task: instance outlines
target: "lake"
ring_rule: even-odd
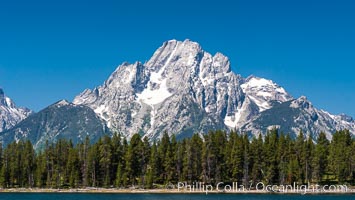
[[[0,200],[46,200],[50,199],[63,200],[115,200],[119,199],[126,200],[157,200],[161,199],[176,200],[301,200],[305,199],[310,200],[341,200],[354,199],[355,195],[348,194],[338,195],[303,195],[297,194],[293,195],[285,194],[223,194],[207,194],[209,195],[201,194],[95,194],[61,193],[62,194],[54,193],[0,193]]]

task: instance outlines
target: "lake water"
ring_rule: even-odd
[[[210,194],[206,195],[202,194],[89,194],[67,193],[62,194],[54,193],[0,193],[0,200],[47,200],[51,199],[60,200],[115,200],[119,199],[126,200],[157,200],[161,199],[174,200],[304,200],[347,200],[354,199],[355,195],[313,195],[304,195],[296,194],[298,195],[280,194],[276,195],[272,194]]]

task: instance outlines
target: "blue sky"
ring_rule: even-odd
[[[274,80],[295,97],[306,95],[316,107],[335,113],[346,113],[355,117],[355,80],[355,1],[337,0],[330,1],[324,0],[258,0],[241,0],[197,1],[189,0],[158,1],[154,0],[146,1],[91,0],[79,1],[45,1],[33,0],[29,1],[3,0],[0,3],[0,86],[19,106],[26,106],[37,111],[61,99],[70,100],[86,88],[92,88],[103,83],[119,64],[125,61],[146,61],[163,42],[170,39],[183,40],[187,38],[200,43],[205,50],[212,53],[221,52],[230,58],[233,71],[246,77],[252,74]]]

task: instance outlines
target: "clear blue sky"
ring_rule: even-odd
[[[252,74],[274,80],[281,85],[295,97],[306,95],[316,107],[335,113],[346,113],[355,117],[355,11],[355,1],[337,0],[330,1],[324,0],[241,0],[196,1],[190,0],[158,1],[154,0],[144,1],[131,0],[127,1],[111,0],[85,1],[63,0],[44,1],[34,0],[0,0],[0,85],[11,98],[20,106],[26,106],[37,111],[62,98],[70,100],[86,88],[92,88],[103,83],[119,64],[125,61],[146,61],[163,42],[170,39],[183,40],[187,38],[200,43],[205,50],[212,53],[221,52],[230,58],[234,72],[241,74],[245,77]]]

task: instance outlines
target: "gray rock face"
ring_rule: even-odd
[[[223,129],[227,130],[236,129],[254,134],[265,133],[268,127],[273,125],[284,126],[277,118],[291,120],[290,115],[298,119],[292,119],[293,124],[287,131],[297,134],[300,128],[304,128],[312,132],[326,131],[331,136],[332,131],[339,128],[354,128],[354,122],[350,117],[332,115],[324,111],[317,110],[303,97],[296,100],[281,87],[269,80],[252,76],[245,79],[231,71],[229,59],[221,53],[212,55],[204,51],[199,44],[188,40],[182,41],[171,40],[164,43],[153,55],[150,60],[143,64],[139,62],[132,64],[124,63],[115,70],[104,84],[92,90],[87,89],[75,98],[73,103],[77,105],[85,105],[93,109],[107,124],[110,129],[120,132],[129,138],[135,133],[139,133],[143,136],[148,137],[152,140],[160,138],[165,131],[178,137],[187,137],[194,133],[203,133],[212,129]],[[288,107],[282,110],[282,116],[272,117],[279,107]],[[304,113],[303,117],[296,114]],[[268,120],[262,120],[265,116]]]
[[[116,70],[103,85],[92,90],[86,90],[74,99],[73,103],[86,105],[92,108],[100,117],[106,121],[109,127],[124,134],[129,137],[135,133],[141,133],[153,139],[161,136],[164,131],[181,136],[187,136],[197,132],[202,132],[211,129],[227,128],[223,122],[224,118],[229,115],[233,115],[242,105],[244,98],[240,85],[243,80],[240,76],[231,72],[228,58],[221,54],[212,55],[202,50],[199,44],[187,40],[183,42],[172,40],[165,43],[158,49],[147,63],[143,64],[139,63],[131,64],[125,63],[120,66]]]
[[[92,141],[96,141],[105,134],[110,134],[110,133],[104,122],[88,107],[81,105],[75,105],[65,100],[61,100],[37,113],[31,115],[9,130],[0,133],[0,137],[1,141],[5,146],[13,141],[26,140],[30,140],[36,149],[42,149],[48,140],[49,143],[54,142],[61,138],[70,139],[75,144],[86,139],[87,135]]]
[[[0,88],[0,132],[4,131],[11,128],[24,119],[34,112],[27,108],[20,108],[15,105],[15,104],[9,97],[5,96],[3,89]]]
[[[326,133],[328,139],[332,139],[332,134],[337,130],[341,130],[348,129],[354,136],[355,130],[355,123],[352,121],[346,121],[350,119],[348,117],[344,119],[344,115],[333,115],[325,111],[316,109],[307,99],[306,97],[302,96],[303,97],[275,105],[269,109],[262,112],[242,128],[244,130],[250,133],[262,133],[274,127],[280,128],[281,131],[285,133],[289,133],[295,136],[301,131],[307,135],[311,135],[314,140],[317,138],[320,132]]]
[[[72,103],[62,100],[33,115],[29,109],[16,107],[10,98],[6,97],[0,88],[0,141],[5,145],[13,141],[29,139],[38,150],[43,147],[46,141],[55,142],[61,138],[71,139],[75,143],[82,141],[87,136],[94,142],[103,135],[115,132],[120,132],[129,139],[133,134],[138,133],[152,141],[161,137],[166,130],[170,135],[175,134],[177,138],[189,137],[194,133],[202,134],[214,129],[230,130],[234,129],[246,132],[251,135],[265,134],[267,130],[273,127],[278,127],[282,132],[297,136],[300,130],[315,139],[320,132],[325,132],[330,140],[335,130],[346,129],[355,134],[355,123],[354,119],[344,114],[334,115],[316,108],[303,96],[295,100],[284,88],[269,80],[253,76],[245,78],[231,71],[229,59],[221,53],[212,55],[204,51],[199,44],[188,40],[182,41],[170,40],[163,44],[145,64],[138,62],[132,64],[124,63],[117,68],[103,84],[91,90],[87,89],[77,96]]]
[[[253,76],[249,76],[241,86],[244,92],[252,101],[258,105],[259,109],[260,112],[272,108],[274,103],[280,103],[288,101],[293,99],[293,97],[285,91],[285,89],[278,85],[273,82],[273,81]]]

